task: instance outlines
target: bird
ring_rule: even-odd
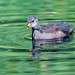
[[[52,23],[42,26],[40,24],[38,18],[34,15],[30,15],[27,20],[28,24],[27,30],[30,28],[32,28],[32,38],[35,39],[52,39],[59,38],[63,38],[71,34],[72,34],[73,30],[73,26],[65,22],[58,22]]]

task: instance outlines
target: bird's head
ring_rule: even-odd
[[[38,20],[36,16],[32,15],[30,15],[27,20],[28,24],[28,28],[26,29],[32,28],[36,29],[40,26]]]

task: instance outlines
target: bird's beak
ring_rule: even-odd
[[[28,22],[28,26],[27,31],[30,27],[31,29],[31,24],[29,23]]]

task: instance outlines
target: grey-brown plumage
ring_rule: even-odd
[[[32,15],[30,16],[29,16],[27,20],[28,24],[30,24],[33,31],[33,36],[31,36],[35,39],[48,39],[61,38],[66,36],[70,34],[70,32],[71,34],[73,30],[73,26],[68,24],[65,22],[52,23],[45,26],[43,26],[41,27],[38,20],[36,16]]]

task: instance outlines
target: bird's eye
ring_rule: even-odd
[[[34,22],[34,20],[31,21]]]

